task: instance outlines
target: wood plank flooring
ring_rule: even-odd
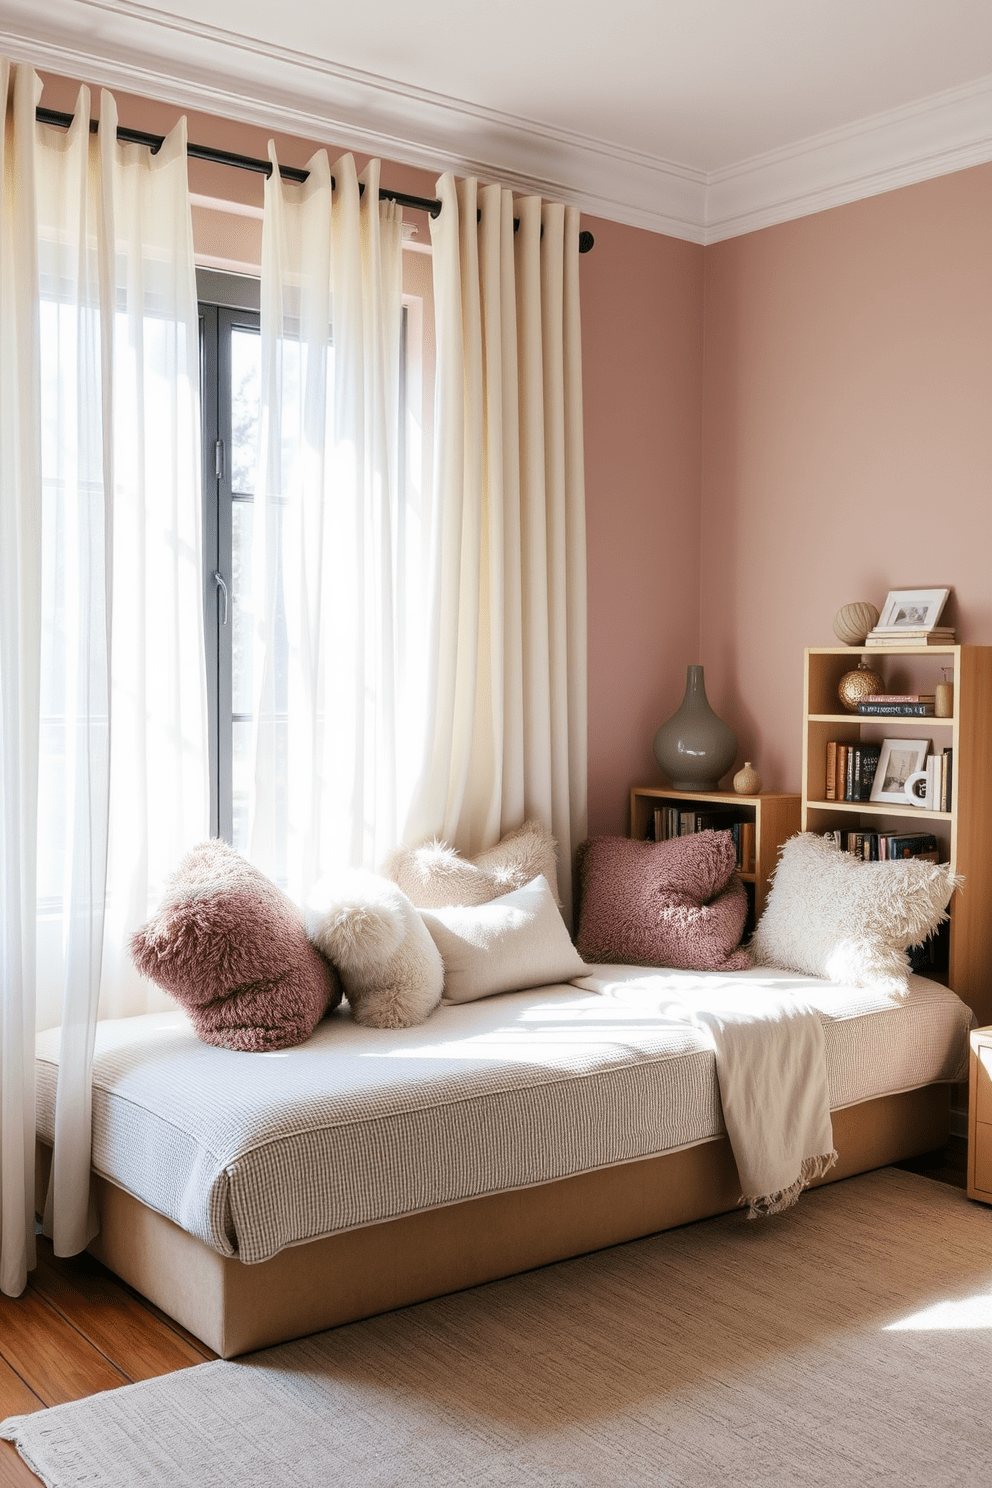
[[[0,1419],[80,1398],[95,1392],[169,1373],[217,1357],[212,1351],[86,1254],[66,1260],[54,1257],[49,1241],[38,1237],[38,1264],[22,1297],[13,1300],[0,1294]],[[898,1165],[945,1182],[965,1187],[966,1141],[952,1137],[945,1148]],[[0,1442],[0,1488],[37,1488],[39,1481],[8,1442]]]
[[[16,1300],[0,1294],[0,1420],[194,1365],[216,1357],[212,1351],[86,1254],[66,1260],[54,1257],[50,1242],[39,1236],[37,1268],[31,1273],[27,1290]],[[40,1480],[27,1468],[11,1444],[0,1441],[0,1485],[4,1488],[36,1488]]]

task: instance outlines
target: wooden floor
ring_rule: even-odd
[[[216,1357],[214,1353],[87,1255],[66,1259],[55,1259],[49,1242],[39,1236],[37,1269],[31,1273],[27,1290],[16,1300],[0,1294],[0,1420],[194,1365]],[[0,1485],[6,1488],[36,1488],[40,1480],[28,1470],[11,1444],[0,1441]]]
[[[84,1397],[89,1394],[165,1374],[216,1357],[214,1353],[90,1257],[55,1259],[49,1241],[38,1237],[38,1265],[23,1296],[14,1300],[0,1294],[0,1419]],[[951,1138],[946,1148],[897,1165],[964,1188],[967,1146],[962,1138]],[[0,1442],[0,1485],[7,1488],[36,1488],[40,1480],[29,1471],[9,1442]]]

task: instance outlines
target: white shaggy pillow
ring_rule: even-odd
[[[899,993],[907,991],[909,970],[906,948],[922,941],[946,918],[946,907],[959,880],[953,877],[948,866],[911,858],[889,862],[863,862],[817,834],[804,833],[791,838],[782,848],[766,907],[749,948],[757,964],[775,966],[855,986],[872,986]]]
[[[422,917],[441,955],[444,966],[444,1002],[463,1003],[499,993],[517,991],[566,981],[586,973],[586,965],[572,944],[545,877],[537,876],[527,885],[484,904],[421,911]]]
[[[305,913],[306,935],[337,969],[355,1021],[379,1028],[405,1027],[421,1023],[440,1002],[444,976],[441,958],[418,912],[395,883],[363,870],[350,870],[320,880],[310,892]]]
[[[419,909],[482,904],[527,884],[540,874],[546,879],[557,903],[557,846],[551,833],[539,821],[528,821],[502,838],[495,846],[467,860],[445,843],[435,840],[414,848],[399,848],[393,851],[382,865],[382,873],[399,885]]]

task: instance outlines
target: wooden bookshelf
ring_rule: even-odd
[[[984,1024],[992,1023],[992,646],[953,645],[903,649],[811,648],[805,652],[802,803],[802,829],[816,832],[863,829],[884,832],[931,832],[937,837],[941,855],[965,881],[964,889],[955,892],[950,908],[947,981]],[[905,804],[829,801],[825,799],[826,744],[831,740],[849,744],[897,738],[930,738],[933,749],[953,748],[952,797],[949,811],[935,812]],[[862,653],[883,677],[887,693],[933,692],[945,669],[952,671],[954,705],[952,717],[868,717],[841,711],[837,689],[842,675],[856,667]]]
[[[630,807],[630,836],[642,840],[653,833],[653,812],[660,803],[679,806],[684,810],[695,809],[734,811],[737,820],[755,823],[755,872],[739,874],[748,887],[751,909],[749,919],[753,924],[763,911],[768,891],[768,881],[776,863],[779,848],[786,839],[800,830],[800,798],[798,794],[764,792],[754,795],[740,795],[734,792],[687,792],[668,787],[636,787],[631,790]]]

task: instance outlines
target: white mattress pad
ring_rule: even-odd
[[[824,1023],[828,1081],[832,1109],[931,1083],[966,1078],[970,1012],[948,988],[914,976],[905,999],[762,968],[731,976],[590,966],[590,977],[609,977],[609,995],[590,990],[587,980],[438,1008],[422,1026],[404,1030],[363,1029],[341,1008],[302,1046],[271,1055],[232,1052],[201,1043],[179,1011],[103,1022],[98,1029],[93,1075],[93,1165],[96,1170],[221,1253],[259,1263],[288,1245],[493,1192],[534,1185],[708,1141],[723,1132],[713,1047],[672,1008],[680,991],[733,982],[745,998],[749,981],[793,993],[816,1008]],[[38,1131],[52,1141],[59,1044],[58,1029],[38,1037]]]

